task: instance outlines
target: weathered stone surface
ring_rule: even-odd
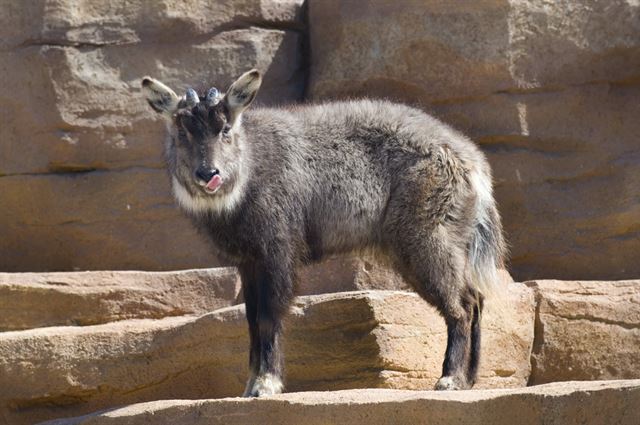
[[[332,0],[309,3],[309,22],[311,43],[310,96],[315,99],[367,96],[379,96],[419,104],[480,142],[495,169],[497,196],[512,250],[512,271],[517,280],[547,277],[570,279],[592,279],[633,278],[640,274],[640,265],[633,254],[640,250],[637,224],[640,220],[640,161],[637,145],[640,86],[640,8],[632,2],[620,0],[607,2],[589,1],[546,2],[541,0],[457,2],[456,8],[445,2],[386,2],[372,1],[358,2]]]
[[[531,385],[553,381],[572,380],[596,380],[640,378],[640,281],[592,282],[544,281],[546,280],[527,282],[536,292],[537,303],[535,340],[532,357]]]
[[[483,96],[502,91],[548,88],[602,81],[632,81],[638,78],[637,70],[640,65],[640,9],[632,2],[617,0],[603,3],[596,0],[563,2],[490,0],[458,2],[455,7],[445,2],[424,2],[416,0],[398,2],[325,0],[309,3],[309,25],[312,59],[310,93],[314,97],[357,95],[387,95],[391,97],[431,102]]]
[[[528,0],[524,1],[509,1],[507,57],[511,76],[519,88],[553,87],[605,81],[637,81],[640,62],[640,9],[636,1],[614,0],[604,3],[597,0],[573,0],[561,2],[548,2],[544,0]]]
[[[243,305],[223,309],[197,318],[187,317],[129,320],[102,325],[78,327],[56,327],[0,333],[0,410],[6,422],[17,424],[80,414],[123,404],[166,398],[198,398],[232,396],[242,392],[247,372],[247,338]],[[446,337],[443,321],[436,312],[415,294],[395,291],[371,291],[301,297],[295,303],[286,328],[287,386],[289,391],[342,389],[375,387],[425,389],[432,387],[440,372]],[[478,388],[523,386],[528,379],[529,353],[533,338],[531,323],[533,314],[532,295],[528,288],[515,284],[512,296],[515,302],[506,304],[509,308],[487,309],[484,319],[484,347]]]
[[[121,271],[60,272],[46,273],[0,273],[0,331],[18,330],[61,325],[90,325],[135,318],[157,318],[190,314],[201,314],[243,302],[240,277],[237,269],[230,267],[199,269],[165,272]],[[297,295],[308,295],[365,290],[408,290],[408,286],[398,275],[370,261],[357,257],[327,259],[324,263],[303,268],[300,273],[300,284],[297,289]]]
[[[478,95],[508,88],[511,84],[506,58],[508,1],[478,1],[458,2],[455,7],[443,2],[427,2],[411,1],[397,2],[329,0],[309,3],[309,27],[311,46],[310,95],[315,98],[372,95],[410,100],[447,99],[453,97]]]
[[[265,82],[258,100],[279,102],[299,99],[302,94],[301,55],[299,30],[303,27],[300,13],[301,1],[278,2],[253,0],[242,3],[162,0],[130,2],[125,7],[116,2],[74,2],[55,0],[27,6],[7,6],[0,15],[5,24],[2,31],[12,31],[23,21],[36,28],[2,39],[8,46],[0,54],[1,88],[0,107],[7,125],[2,127],[0,174],[30,173],[85,169],[107,169],[160,163],[163,127],[140,94],[140,78],[145,75],[153,75],[181,90],[189,86],[204,90],[212,83],[224,89],[245,70],[255,67],[265,72]]]
[[[236,267],[209,268],[166,272],[119,271],[32,273],[0,273],[0,331],[18,330],[61,325],[91,325],[136,318],[158,318],[191,314],[201,314],[243,302],[240,277]],[[387,269],[359,257],[331,259],[319,264],[303,268],[300,273],[300,284],[297,288],[296,295],[309,295],[366,290],[411,290],[399,276]],[[502,272],[503,285],[513,282],[507,272]]]
[[[56,174],[0,177],[0,190],[3,207],[0,211],[0,227],[3,233],[0,243],[0,271],[52,270],[125,269],[164,270],[191,268],[194,263],[199,267],[216,265],[212,249],[177,209],[169,193],[168,179],[164,170],[138,168],[122,171],[106,171],[60,175]]]
[[[149,74],[165,80],[177,90],[183,90],[189,85],[203,91],[208,84],[225,88],[245,70],[256,67],[266,72],[265,86],[260,92],[261,101],[291,101],[300,97],[302,88],[296,82],[299,37],[296,32],[252,28],[222,32],[207,39],[164,45],[142,43],[86,48],[52,45],[26,47],[16,51],[0,52],[1,89],[0,108],[9,125],[3,126],[0,135],[4,142],[1,148],[0,174],[61,172],[79,170],[124,168],[135,165],[158,166],[162,163],[161,153],[165,130],[140,94],[140,78]]]
[[[640,126],[640,105],[636,100],[640,95],[640,85],[596,84],[567,88],[551,93],[523,94],[497,94],[481,99],[435,106],[438,114],[453,122],[477,140],[488,155],[494,170],[496,193],[511,248],[511,269],[517,279],[553,278],[572,279],[594,279],[633,278],[640,275],[640,265],[635,254],[640,250],[640,226],[640,153],[636,147]]]
[[[75,47],[130,44],[140,42],[177,42],[192,39],[197,36],[206,36],[230,27],[270,25],[291,29],[302,29],[301,0],[270,0],[224,1],[211,2],[199,0],[133,0],[124,4],[112,1],[96,2],[89,0],[47,0],[24,6],[9,0],[1,0],[2,12],[0,19],[0,49],[7,49],[31,45],[54,44],[67,44]]]
[[[301,271],[297,290],[298,295],[312,295],[316,294],[363,290],[410,290],[409,285],[395,272],[366,257],[335,257],[320,263],[305,267]]]
[[[141,318],[157,318],[190,314],[201,314],[236,304],[241,292],[239,275],[234,268],[219,268],[166,272],[114,271],[92,272],[31,273],[0,273],[0,331],[17,330],[60,325],[91,325],[126,319]]]
[[[297,290],[297,295],[309,295],[364,290],[392,290],[413,291],[409,284],[403,280],[400,275],[388,266],[380,264],[370,257],[366,256],[347,256],[330,258],[320,263],[304,267],[300,272],[299,283]],[[499,277],[500,281],[498,285],[512,285],[513,279],[507,270],[499,270]]]
[[[559,383],[514,390],[487,390],[452,392],[420,392],[383,389],[353,390],[321,393],[313,392],[287,394],[257,399],[189,400],[165,400],[127,406],[82,417],[47,422],[48,425],[140,425],[152,422],[156,424],[207,425],[219,424],[228,425],[255,423],[284,424],[300,423],[318,425],[337,422],[359,425],[430,423],[436,425],[464,424],[525,425],[533,424],[566,425],[590,424],[597,425],[631,425],[637,423],[637,407],[640,402],[640,380]]]
[[[0,273],[0,331],[30,329],[40,327],[64,325],[91,325],[132,318],[157,318],[190,314],[201,314],[243,302],[240,277],[237,269],[230,267],[164,272],[120,271],[59,272],[47,273]],[[301,270],[296,295],[308,295],[365,290],[408,290],[408,286],[400,277],[387,269],[359,257],[332,258],[320,264],[305,267]]]

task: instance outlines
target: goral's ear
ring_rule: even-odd
[[[262,82],[262,78],[260,72],[255,69],[252,69],[241,76],[230,86],[225,95],[224,100],[229,110],[231,116],[231,120],[235,122],[240,115],[251,103],[255,98]]]
[[[180,100],[181,100],[173,90],[161,82],[150,77],[144,77],[142,80],[142,90],[148,103],[156,112],[168,115],[170,115],[177,110]]]

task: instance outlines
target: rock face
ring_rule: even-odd
[[[247,336],[244,315],[236,269],[227,268],[176,272],[108,272],[0,274],[0,329],[13,331],[0,332],[0,423],[23,424],[59,417],[77,415],[124,404],[168,398],[216,398],[241,394],[246,376]],[[287,391],[331,391],[354,388],[431,389],[440,373],[447,335],[442,318],[414,293],[395,291],[324,292],[383,286],[395,289],[403,283],[387,272],[361,259],[335,259],[325,265],[304,269],[300,293],[324,294],[298,297],[286,325]],[[513,283],[504,273],[503,297],[489,299],[483,317],[483,349],[479,380],[475,388],[512,388],[558,381],[640,378],[640,281],[531,281],[524,284]]]
[[[191,314],[201,314],[243,302],[240,277],[236,268],[197,269],[169,272],[114,271],[34,273],[0,273],[0,331],[17,330],[64,325],[91,325],[132,318],[158,318]],[[309,295],[364,290],[405,290],[410,289],[398,275],[370,261],[357,257],[332,259],[301,269],[297,295]],[[506,271],[503,276],[505,286],[513,281]]]
[[[272,1],[259,0],[202,2],[197,0],[179,1],[173,0],[121,2],[75,2],[64,0],[49,0],[26,5],[6,0],[0,2],[0,111],[4,122],[0,129],[0,192],[2,196],[0,255],[0,271],[31,271],[87,269],[173,269],[217,265],[209,247],[195,236],[188,223],[177,212],[170,197],[161,155],[164,127],[140,95],[140,78],[148,74],[163,80],[179,91],[189,85],[202,90],[213,84],[223,89],[245,70],[255,67],[265,72],[265,83],[258,100],[264,103],[293,101],[301,98],[304,80],[301,50],[302,0]]]
[[[536,292],[537,303],[535,340],[533,352],[530,385],[554,381],[640,378],[640,281],[631,281],[601,282],[536,281],[526,283]]]
[[[33,273],[0,273],[0,331],[18,330],[61,325],[77,325],[84,326],[136,318],[156,318],[194,314],[201,314],[236,304],[240,299],[241,286],[237,270],[230,268],[219,268],[170,272],[117,272]]]
[[[212,249],[175,207],[169,191],[169,182],[165,171],[158,169],[135,168],[134,169],[65,174],[38,174],[26,176],[18,175],[0,177],[0,191],[6,208],[0,212],[0,227],[5,232],[0,240],[0,252],[6,253],[0,259],[0,271],[21,270],[147,269],[188,269],[194,262],[198,265],[217,265],[212,256]]]
[[[638,224],[640,217],[640,158],[637,146],[640,86],[640,9],[636,3],[622,0],[545,2],[541,0],[460,2],[454,7],[445,2],[397,2],[328,0],[309,2],[309,25],[311,48],[309,95],[315,100],[356,96],[381,96],[419,105],[473,137],[487,153],[495,171],[497,196],[512,250],[512,272],[517,280],[547,277],[574,279],[633,278],[640,274]]]
[[[637,407],[640,402],[640,380],[560,383],[515,390],[488,390],[453,392],[416,392],[393,390],[354,390],[323,393],[312,392],[288,394],[258,399],[188,400],[167,400],[128,406],[82,417],[47,422],[47,425],[136,425],[140,424],[225,425],[256,423],[283,424],[300,423],[315,425],[340,422],[357,425],[402,424],[427,423],[437,425],[461,424],[530,425],[538,424],[561,425],[587,424],[600,425],[631,425],[637,423]]]
[[[77,415],[123,404],[170,398],[212,398],[237,395],[242,392],[247,374],[247,349],[248,341],[243,305],[221,309],[199,317],[175,317],[129,320],[99,325],[75,327],[55,327],[0,333],[0,416],[6,423],[24,424],[52,418]],[[446,342],[446,332],[442,318],[415,294],[395,291],[366,291],[302,297],[295,302],[286,327],[287,391],[378,388],[431,389],[439,375]],[[483,318],[484,332],[483,358],[477,388],[518,387],[525,385],[529,374],[529,355],[533,338],[533,298],[529,288],[514,284],[509,296],[509,310],[488,308]]]
[[[301,271],[297,291],[297,295],[309,295],[347,291],[368,290],[412,290],[409,286],[398,274],[386,267],[380,265],[374,261],[365,257],[336,257],[317,264],[305,267]],[[504,276],[505,283],[513,282],[508,274]]]

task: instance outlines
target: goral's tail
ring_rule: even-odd
[[[468,256],[471,269],[472,278],[477,288],[484,297],[499,293],[498,280],[498,269],[503,267],[506,254],[506,247],[502,232],[502,227],[500,218],[493,195],[491,177],[488,173],[483,173],[478,170],[473,170],[470,179],[472,187],[476,194],[476,207],[473,234],[469,245]]]

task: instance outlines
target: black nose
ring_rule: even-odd
[[[201,180],[205,182],[209,182],[215,175],[219,174],[219,170],[214,168],[215,169],[208,169],[200,167],[196,171],[196,177]]]

